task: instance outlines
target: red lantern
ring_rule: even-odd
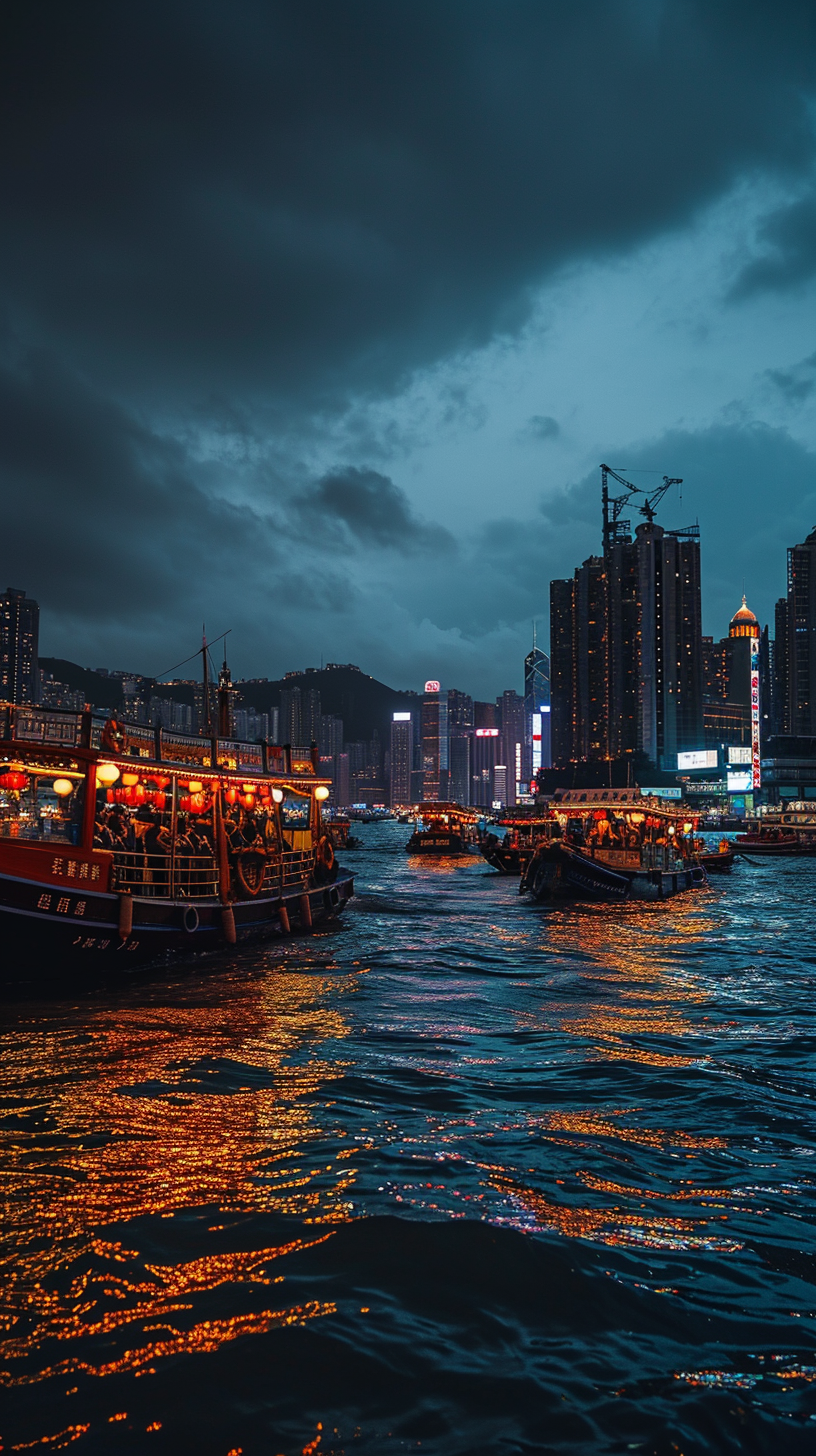
[[[155,785],[158,790],[163,790],[167,788],[171,782],[170,776],[166,775],[152,775],[150,781]]]
[[[121,786],[113,789],[114,802],[121,804],[126,804],[130,803],[130,790],[125,787]]]
[[[225,791],[225,799],[230,804],[235,804],[239,797],[237,788],[231,787]]]
[[[179,796],[179,809],[184,813],[189,813],[191,809],[191,796],[188,794],[183,794]]]
[[[6,770],[0,776],[0,788],[18,791],[18,792],[26,788],[28,781],[28,776],[23,772],[15,770]]]
[[[248,810],[252,809],[255,804],[255,795],[252,793],[248,793],[243,796],[242,801],[244,807]]]
[[[150,797],[153,804],[160,812],[164,811],[167,797],[163,791],[156,791],[151,794]]]
[[[204,811],[206,807],[206,799],[204,793],[193,793],[188,796],[191,810],[196,813],[200,813]]]

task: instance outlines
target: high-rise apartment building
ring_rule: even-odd
[[[481,807],[490,808],[499,797],[496,791],[496,767],[501,766],[504,771],[504,776],[500,776],[501,784],[506,793],[506,768],[502,756],[502,742],[499,729],[495,727],[479,728],[474,729],[471,786],[471,805]]]
[[[411,780],[414,752],[413,716],[409,711],[393,712],[392,719],[390,741],[390,768],[391,772],[390,801],[392,807],[409,805],[412,801],[412,787]]]
[[[513,690],[506,690],[497,701],[503,749],[503,762],[507,769],[505,790],[501,801],[507,805],[516,804],[517,793],[523,791],[525,759],[526,725],[525,699]]]
[[[816,527],[803,542],[789,549],[787,555],[786,664],[787,672],[785,720],[787,733],[798,736],[816,736]]]
[[[285,744],[299,747],[303,743],[301,710],[302,704],[302,698],[301,689],[297,686],[290,689],[282,689],[280,695],[279,724],[280,739]]]
[[[449,753],[447,692],[442,691],[438,682],[429,680],[425,686],[421,711],[421,734],[423,789],[423,802],[437,802],[446,800],[448,796]]]
[[[636,530],[633,541],[625,521],[606,533],[605,554],[588,558],[574,573],[573,581],[551,582],[551,650],[553,709],[553,756],[555,763],[613,758],[639,751],[658,767],[676,767],[676,753],[703,746],[703,660],[700,582],[699,527],[667,532],[649,516]]]
[[[574,579],[551,581],[550,587],[551,752],[554,765],[564,766],[574,759],[574,719],[573,672],[574,660],[573,637],[574,605]]]
[[[9,587],[0,597],[0,698],[16,704],[37,704],[39,697],[38,635],[39,627],[39,607],[37,602],[27,597],[24,591]]]
[[[468,694],[455,689],[449,689],[447,693],[448,744],[449,764],[447,797],[464,807],[470,805],[472,742],[474,723],[474,701]]]
[[[299,741],[304,747],[319,742],[321,718],[322,718],[320,689],[311,688],[301,690],[301,729],[302,737]]]

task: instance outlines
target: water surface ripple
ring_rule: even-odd
[[[480,862],[424,862],[406,857],[404,825],[366,826],[361,850],[342,856],[358,874],[358,898],[341,928],[199,969],[5,1004],[2,1039],[3,1317],[0,1339],[3,1450],[262,1456],[401,1452],[771,1452],[784,1440],[787,1455],[816,1451],[816,1267],[813,899],[816,865],[744,865],[706,892],[657,906],[541,910]]]

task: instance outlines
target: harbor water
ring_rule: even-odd
[[[0,1366],[3,1450],[262,1456],[339,1456],[344,1453],[717,1452],[816,1452],[816,1052],[813,915],[816,864],[801,859],[740,865],[706,890],[656,905],[537,907],[475,857],[439,862],[405,855],[408,827],[391,822],[360,828],[361,847],[339,856],[357,875],[357,897],[339,926],[195,967],[3,999],[2,1044],[4,1247]]]

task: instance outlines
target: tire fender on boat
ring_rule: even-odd
[[[132,931],[133,917],[133,898],[130,891],[120,893],[119,900],[118,933],[122,940],[128,939]]]

